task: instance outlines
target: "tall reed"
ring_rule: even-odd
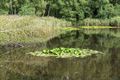
[[[45,41],[55,36],[59,35],[61,31],[60,32],[60,27],[71,26],[71,23],[64,20],[60,20],[52,17],[44,17],[28,16],[16,16],[18,15],[13,16],[9,15],[9,16],[2,15],[1,17],[0,15],[0,44],[11,43],[26,42],[38,42],[38,41],[40,42]]]

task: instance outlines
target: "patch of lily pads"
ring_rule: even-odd
[[[28,54],[35,56],[41,56],[48,57],[52,56],[59,57],[85,57],[93,55],[102,54],[104,54],[102,52],[94,50],[89,49],[85,49],[73,48],[61,48],[63,47],[60,48],[48,49],[40,51],[38,51],[27,53]]]

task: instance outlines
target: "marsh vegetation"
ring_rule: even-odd
[[[120,22],[120,0],[0,0],[0,80],[120,80]]]
[[[0,16],[0,44],[16,43],[25,43],[29,42],[27,43],[38,42],[43,42],[53,37],[58,36],[61,32],[60,27],[71,26],[71,23],[66,21],[57,19],[52,17],[41,17],[41,18],[34,16]]]
[[[6,79],[13,80],[31,80],[29,79],[35,80],[39,80],[37,79],[44,80],[63,80],[69,78],[73,80],[81,79],[92,80],[97,80],[99,75],[99,79],[104,80],[108,79],[110,80],[115,79],[119,79],[119,76],[120,72],[118,68],[119,68],[120,54],[119,56],[120,48],[120,38],[119,33],[120,35],[119,29],[91,29],[87,30],[89,29],[74,30],[69,28],[69,31],[65,32],[61,34],[58,36],[52,38],[45,42],[41,43],[24,44],[24,47],[22,47],[6,46],[0,48],[1,49],[0,64],[1,64],[0,71],[1,71],[5,72],[0,74],[0,78],[4,80]],[[82,55],[79,55],[79,51],[80,51]],[[75,34],[79,32],[79,35]],[[86,78],[85,74],[86,75],[88,76]],[[63,47],[65,48],[60,48]],[[95,56],[94,54],[95,51]],[[84,57],[81,56],[83,55]]]

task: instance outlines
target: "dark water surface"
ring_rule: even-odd
[[[14,44],[1,45],[0,48],[0,80],[120,80],[120,29],[100,29],[98,30],[92,29],[87,30],[71,31],[65,33],[48,41],[43,43],[39,43],[21,44],[20,43]],[[34,57],[30,55],[26,55],[26,53],[34,51],[37,51],[48,48],[55,48],[57,47],[83,48],[85,49],[87,48],[104,52],[107,55],[100,55],[83,58],[64,58],[46,57]]]

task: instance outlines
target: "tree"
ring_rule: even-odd
[[[35,15],[39,16],[43,16],[45,12],[46,5],[46,1],[42,0],[30,0],[32,3],[35,9]]]
[[[104,18],[110,18],[114,16],[115,14],[114,10],[114,6],[112,4],[108,4],[103,6],[102,6],[99,11],[98,17],[106,19]]]
[[[25,4],[21,6],[19,13],[21,15],[35,15],[35,9],[33,5],[29,3],[30,4],[25,3]]]
[[[59,18],[63,18],[67,20],[73,21],[77,21],[87,18],[110,18],[114,16],[120,16],[120,0],[0,0],[0,14],[11,14],[19,15],[17,14],[25,15],[29,15],[46,16],[53,16]]]
[[[119,4],[120,4],[120,0],[110,0],[110,3],[114,5]]]
[[[7,14],[8,12],[7,4],[5,0],[0,0],[0,14]]]
[[[109,18],[113,16],[114,14],[114,7],[111,3],[110,5],[110,1],[108,0],[89,0],[89,6],[92,12],[92,17],[95,18]]]
[[[114,9],[115,16],[120,16],[120,5],[118,4],[117,3],[114,7],[115,11]]]

